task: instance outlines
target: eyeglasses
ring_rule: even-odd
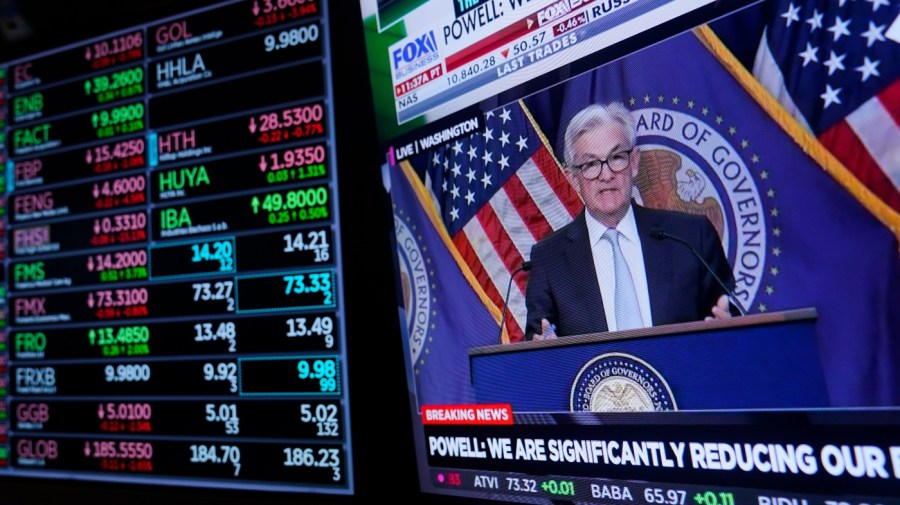
[[[586,179],[595,179],[601,175],[604,166],[608,166],[613,173],[618,173],[624,171],[628,166],[630,162],[630,155],[635,148],[632,148],[627,150],[616,152],[612,154],[605,160],[596,159],[588,161],[584,163],[570,166],[572,169]]]

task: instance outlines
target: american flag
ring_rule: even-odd
[[[804,126],[870,190],[895,211],[900,211],[900,69],[900,3],[896,0],[871,0],[789,1],[779,0],[774,3],[775,13],[762,38],[754,66],[754,75],[786,108]]]
[[[544,236],[570,222],[583,209],[580,199],[566,179],[546,142],[522,104],[518,102],[485,113],[482,131],[438,146],[417,161],[417,169],[425,168],[425,179],[446,228],[459,254],[474,275],[481,287],[496,307],[501,309],[511,273],[530,257],[531,247]],[[510,341],[521,341],[526,322],[524,295],[528,276],[521,273],[515,276],[510,297],[506,327]]]

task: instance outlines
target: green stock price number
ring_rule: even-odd
[[[144,106],[142,102],[138,102],[133,104],[117,107],[107,110],[102,110],[91,115],[91,121],[93,129],[104,127],[138,119],[144,118]]]
[[[297,362],[297,377],[301,380],[318,380],[319,386],[321,392],[335,392],[337,389],[337,359],[304,359]]]
[[[274,192],[260,196],[253,196],[250,203],[253,214],[266,213],[269,224],[281,224],[291,222],[297,222],[328,218],[327,204],[329,199],[328,187],[322,186],[318,187],[304,188],[283,192]]]
[[[733,493],[729,492],[719,492],[707,491],[705,492],[697,492],[693,497],[693,501],[698,505],[735,505]]]
[[[91,114],[91,126],[95,130],[97,138],[105,138],[121,134],[125,134],[144,129],[145,108],[142,102],[133,103],[99,111]]]
[[[108,74],[95,76],[84,81],[84,90],[86,95],[90,96],[95,95],[99,103],[107,102],[118,98],[129,97],[143,92],[144,71],[140,65],[132,68],[116,71]]]
[[[541,483],[541,488],[546,492],[552,495],[565,496],[575,496],[575,485],[574,481],[556,480],[549,480]]]

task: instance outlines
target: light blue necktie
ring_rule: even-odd
[[[643,327],[637,296],[630,270],[619,245],[619,232],[614,229],[609,229],[604,233],[603,238],[608,240],[612,246],[614,265],[615,287],[615,316],[618,331]]]

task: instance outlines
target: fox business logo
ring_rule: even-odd
[[[399,43],[389,48],[394,79],[400,79],[431,66],[440,59],[436,38],[432,30],[419,36]]]

